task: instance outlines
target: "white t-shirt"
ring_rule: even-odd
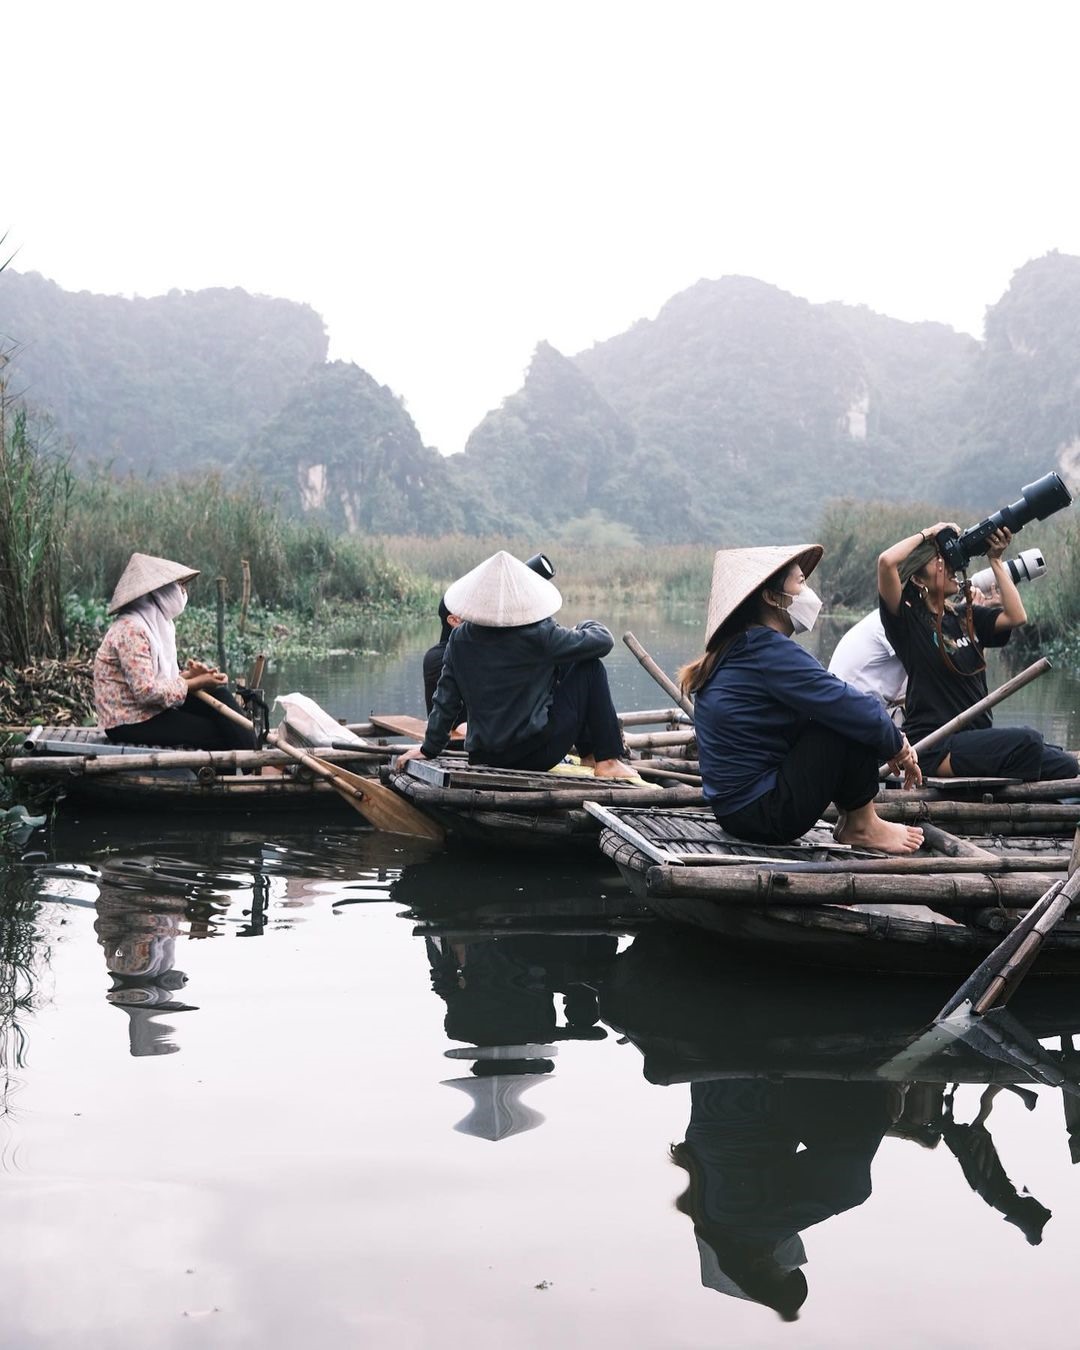
[[[875,695],[889,708],[903,700],[906,691],[907,677],[902,663],[885,635],[879,612],[876,608],[858,622],[840,638],[829,664],[829,671],[861,691]]]

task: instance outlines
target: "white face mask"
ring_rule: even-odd
[[[799,594],[790,598],[790,603],[785,611],[793,626],[795,635],[812,631],[822,607],[822,600],[808,585],[804,585]]]

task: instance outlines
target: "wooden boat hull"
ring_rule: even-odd
[[[661,796],[667,805],[701,805],[702,798],[698,790],[681,785],[662,789],[634,787],[548,773],[495,769],[439,759],[418,765],[413,761],[408,774],[387,770],[382,779],[419,809],[443,826],[451,840],[487,848],[532,852],[567,851],[573,853],[594,853],[600,826],[583,808],[582,803],[589,799],[633,805],[655,802]]]
[[[706,813],[682,813],[677,821],[661,811],[613,811],[630,833],[640,833],[641,847],[618,832],[617,824],[601,832],[600,849],[614,861],[639,899],[661,920],[711,933],[741,947],[768,950],[772,959],[791,963],[920,974],[969,971],[996,946],[1009,923],[1008,912],[1027,908],[1064,874],[1060,854],[1034,853],[1014,859],[1012,866],[1031,869],[1006,871],[977,859],[926,859],[925,867],[942,869],[917,876],[896,869],[893,860],[839,863],[829,872],[828,847],[820,842],[776,850],[733,842]],[[1042,975],[1080,971],[1080,922],[1060,924],[1049,936],[1034,970]],[[650,839],[662,855],[661,839],[676,837],[686,848],[715,850],[715,865],[680,865],[673,850],[670,863],[646,855]],[[996,925],[955,922],[951,914],[1001,919]],[[861,865],[881,867],[880,873],[851,871]]]

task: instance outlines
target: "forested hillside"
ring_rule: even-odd
[[[1080,483],[1080,258],[1053,252],[1018,269],[1005,295],[987,311],[984,342],[973,375],[970,400],[974,411],[967,431],[944,473],[943,499],[969,503],[978,511],[1016,500],[1021,486],[1054,469],[1074,483]]]
[[[91,460],[146,477],[216,468],[229,478],[269,485],[287,510],[349,533],[505,533],[600,537],[615,542],[758,540],[812,534],[824,504],[834,498],[947,501],[986,511],[1016,497],[1022,484],[1053,468],[1080,480],[1080,259],[1052,253],[1019,269],[1005,295],[988,310],[985,343],[937,323],[904,323],[849,304],[813,304],[751,277],[700,281],[627,331],[572,357],[540,342],[521,388],[479,422],[463,453],[445,459],[425,444],[399,396],[354,365],[328,362],[323,322],[309,307],[234,290],[179,292],[149,300],[67,293],[38,275],[0,274],[0,340],[18,343],[17,384],[74,445],[75,464]]]
[[[48,412],[60,436],[72,443],[76,462],[111,463],[115,471],[151,476],[206,467],[227,468],[250,438],[279,409],[309,368],[326,360],[328,342],[322,319],[309,306],[232,289],[178,292],[147,299],[68,292],[37,274],[20,274],[9,268],[0,274],[0,343],[17,347],[13,384],[33,405]]]
[[[293,514],[310,516],[341,531],[372,533],[449,532],[464,529],[466,522],[450,484],[447,460],[425,445],[400,399],[353,363],[335,362],[314,367],[282,408],[256,436],[237,468],[264,485],[275,489],[284,508]]]

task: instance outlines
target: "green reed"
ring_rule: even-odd
[[[228,486],[219,475],[152,483],[130,478],[118,480],[99,470],[74,485],[68,531],[71,589],[84,598],[108,596],[133,550],[168,557],[201,571],[196,597],[203,604],[214,604],[215,579],[223,576],[231,605],[242,593],[242,561],[250,563],[253,601],[310,614],[325,600],[351,600],[371,605],[406,606],[426,600],[428,588],[416,586],[407,572],[369,539],[336,536],[322,526],[285,519],[275,502],[256,488]]]
[[[0,660],[21,668],[37,657],[63,655],[66,649],[63,613],[63,574],[61,549],[68,512],[72,480],[66,457],[48,447],[48,427],[34,421],[20,401],[13,397],[2,373],[10,355],[0,352]]]
[[[555,583],[569,602],[578,603],[588,600],[684,600],[703,604],[709,589],[713,549],[703,545],[649,546],[575,540],[562,543],[538,537],[486,536],[478,537],[457,534],[438,537],[414,536],[387,536],[383,542],[387,556],[426,579],[439,591],[500,549],[524,560],[540,550],[546,553],[556,568]]]

